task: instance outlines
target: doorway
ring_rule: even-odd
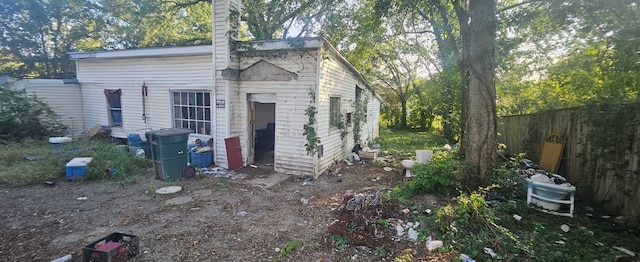
[[[249,124],[250,128],[249,143],[251,146],[250,154],[249,158],[254,165],[262,167],[267,167],[272,169],[274,165],[275,139],[275,129],[276,125],[275,116],[275,110],[276,106],[275,101],[275,94],[251,94],[249,97]]]

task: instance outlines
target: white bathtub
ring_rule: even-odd
[[[528,178],[522,178],[523,182],[527,189],[527,202],[532,203],[550,211],[550,212],[558,215],[573,216],[574,206],[574,197],[576,189],[575,186],[569,186],[533,181]],[[559,213],[558,211],[562,205],[569,205],[569,213]]]

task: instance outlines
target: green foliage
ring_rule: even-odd
[[[382,259],[386,257],[387,255],[387,251],[384,246],[379,247],[375,248],[374,252],[374,256],[379,259]]]
[[[447,243],[454,243],[456,249],[460,252],[466,254],[475,259],[480,260],[483,248],[488,247],[494,250],[499,250],[499,255],[503,258],[511,258],[520,254],[522,246],[519,238],[506,228],[498,224],[499,218],[495,215],[494,211],[487,206],[483,195],[486,191],[486,189],[479,192],[474,192],[468,195],[464,194],[456,198],[455,203],[445,206],[436,212],[438,228],[442,234],[443,240]]]
[[[227,188],[231,186],[231,183],[232,182],[224,180],[226,181],[221,181],[216,183],[217,186],[221,188]]]
[[[289,254],[290,254],[298,247],[302,246],[305,243],[301,240],[293,240],[285,243],[283,247],[280,251],[277,258],[269,260],[271,262],[278,262],[280,261]]]
[[[359,101],[357,100],[353,102],[353,107],[355,110],[353,113],[352,117],[353,125],[353,134],[354,144],[360,143],[362,127],[363,123],[364,125],[366,120],[365,117],[365,113],[368,102],[368,99],[362,99]]]
[[[47,141],[39,140],[26,140],[20,143],[11,143],[0,146],[0,163],[4,168],[0,169],[0,184],[21,185],[38,184],[48,180],[56,180],[65,176],[67,162],[76,157],[93,157],[93,161],[87,166],[86,180],[103,181],[119,185],[130,184],[136,180],[150,164],[147,159],[139,158],[109,142],[93,141],[86,143],[73,142],[55,149],[49,146]],[[105,176],[105,168],[111,168],[118,171],[109,177]],[[42,156],[42,159],[31,161],[24,160],[26,156]]]
[[[60,136],[68,128],[59,121],[59,117],[46,103],[34,96],[28,93],[24,90],[18,91],[11,90],[10,88],[0,88],[0,143],[7,143],[11,141],[19,141],[27,138],[38,139],[50,136]]]
[[[433,227],[444,242],[449,244],[452,251],[466,254],[478,261],[613,261],[616,253],[610,246],[617,242],[615,239],[607,239],[608,235],[597,231],[591,223],[583,218],[570,218],[546,215],[533,211],[525,201],[521,199],[497,202],[493,202],[489,206],[485,200],[485,194],[493,188],[483,188],[476,192],[459,196],[450,204],[437,210]],[[494,259],[483,252],[483,248],[490,248],[499,255]],[[571,225],[570,232],[564,232],[559,228],[563,224]],[[522,217],[520,221],[513,218],[514,214]]]
[[[419,150],[433,148],[442,146],[448,142],[443,138],[441,134],[434,132],[418,132],[406,130],[393,130],[384,128],[380,128],[380,135],[375,142],[379,143],[381,148],[389,154],[392,155],[415,155],[415,150]]]
[[[303,127],[304,131],[303,133],[306,137],[307,143],[305,143],[305,147],[308,155],[313,155],[316,151],[318,146],[321,142],[320,138],[318,137],[315,125],[316,125],[316,116],[317,112],[315,104],[316,101],[315,96],[315,91],[311,88],[309,88],[310,105],[305,111],[305,115],[308,116],[308,121]]]
[[[495,186],[492,190],[500,194],[505,197],[510,198],[519,195],[521,188],[520,174],[513,168],[500,167],[496,168],[489,174],[488,179],[489,184]]]
[[[436,151],[431,161],[427,164],[418,164],[414,165],[411,171],[413,175],[412,180],[407,182],[401,187],[392,189],[391,197],[397,198],[402,201],[412,196],[420,194],[453,194],[463,189],[463,183],[470,175],[470,168],[465,162],[456,158],[455,151]]]
[[[336,235],[333,235],[329,236],[329,240],[339,253],[340,252],[344,252],[348,246],[352,245],[352,241],[347,238],[343,237],[345,236],[334,234]]]

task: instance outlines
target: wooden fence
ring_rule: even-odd
[[[498,128],[499,134],[498,141],[505,144],[509,154],[526,153],[528,158],[538,163],[545,136],[554,133],[559,133],[567,139],[557,174],[564,176],[577,187],[577,196],[583,203],[602,208],[611,215],[623,215],[627,223],[640,227],[640,172],[639,168],[640,156],[640,103],[618,107],[617,111],[608,111],[607,107],[591,108],[572,108],[527,115],[500,117]]]

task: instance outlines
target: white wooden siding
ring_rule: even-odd
[[[316,172],[321,173],[325,171],[331,165],[334,160],[342,159],[349,154],[354,145],[352,127],[347,127],[348,134],[343,142],[340,136],[341,131],[335,127],[330,127],[329,122],[329,103],[330,97],[340,97],[341,114],[343,114],[356,111],[353,106],[355,99],[356,86],[364,87],[365,83],[361,82],[357,76],[351,71],[331,49],[323,49],[321,69],[321,75],[319,87],[319,91],[318,112],[317,116],[318,122],[318,133],[324,147],[324,156],[319,159],[317,170]],[[363,131],[368,128],[362,127]]]
[[[121,98],[123,117],[123,128],[112,128],[112,136],[124,138],[131,133],[138,133],[142,135],[147,131],[173,127],[173,114],[171,100],[171,92],[180,90],[209,92],[213,94],[212,59],[210,55],[145,58],[128,58],[97,60],[78,60],[78,68],[77,77],[81,85],[84,108],[84,125],[86,130],[98,124],[108,124],[109,120],[108,116],[107,103],[103,89],[123,89]],[[141,89],[143,82],[146,83],[148,93],[145,104],[147,120],[145,124],[142,118],[143,106]],[[212,98],[213,108],[216,101]]]
[[[62,80],[44,79],[24,79],[14,83],[15,89],[24,89],[29,93],[36,95],[40,99],[48,104],[53,111],[59,115],[60,121],[68,127],[66,136],[77,138],[82,136],[85,130],[83,120],[81,92],[79,84],[64,84]]]
[[[289,81],[244,81],[240,83],[237,102],[233,104],[232,133],[240,135],[245,165],[248,158],[248,137],[250,130],[248,123],[248,113],[247,100],[248,94],[257,93],[271,93],[276,95],[275,116],[275,123],[274,171],[297,175],[314,175],[314,156],[307,155],[305,146],[306,138],[303,134],[303,126],[308,122],[304,112],[310,105],[309,89],[315,89],[318,77],[317,66],[318,52],[314,50],[293,52],[284,57],[260,57],[242,58],[240,68],[244,69],[262,59],[286,70],[298,74],[298,79]]]

